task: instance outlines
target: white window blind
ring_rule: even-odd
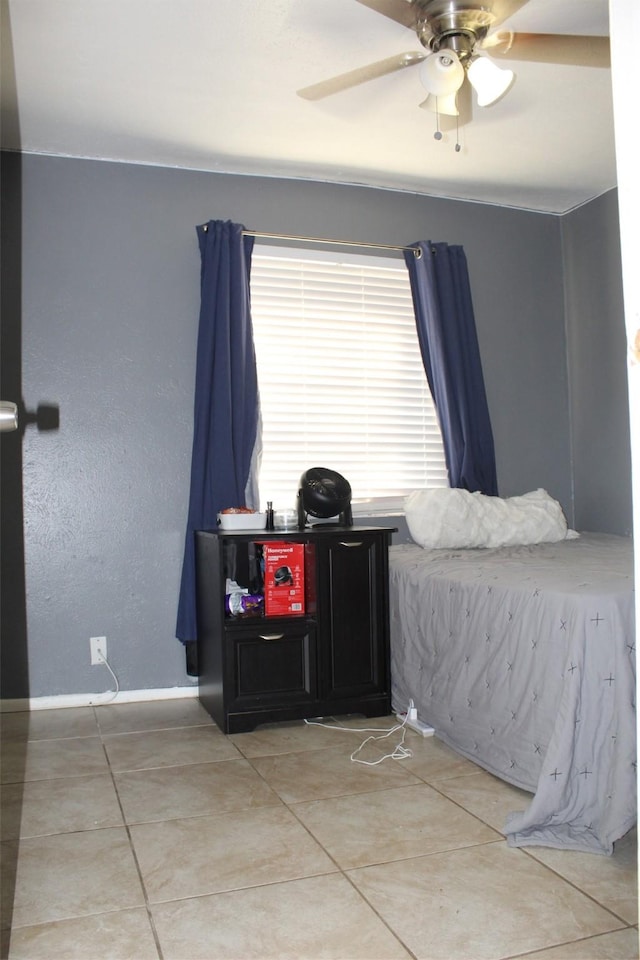
[[[414,489],[448,485],[441,435],[420,354],[407,269],[402,260],[265,248],[255,244],[251,270],[251,301],[262,417],[263,454],[259,480],[261,503],[272,500],[276,509],[294,507],[301,473],[312,466],[324,466],[343,474],[352,486],[354,513],[383,513],[401,510],[404,497]]]

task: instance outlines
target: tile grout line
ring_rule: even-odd
[[[298,816],[292,805],[283,801],[296,820],[305,830],[314,842],[318,844],[325,854],[335,865],[338,871],[349,884],[354,891],[358,896],[369,908],[390,933],[407,952],[413,960],[417,960],[416,955],[401,938],[397,931],[394,930],[374,906],[369,901],[363,893],[355,884],[349,875],[347,870],[341,867],[334,857],[314,835],[303,821]]]
[[[346,880],[357,895],[368,907],[385,927],[389,932],[415,960],[417,960],[416,955],[410,948],[401,938],[397,931],[393,929],[372,903],[368,899],[364,893],[358,888],[349,874],[349,870],[342,868],[331,853],[311,831],[305,823],[300,818],[294,808],[297,804],[306,801],[297,801],[289,802],[280,797],[281,801],[314,842],[319,846],[335,866],[342,877]],[[251,756],[246,758],[257,774],[263,779],[267,786],[271,786],[261,772],[253,765]],[[426,781],[418,774],[413,774],[420,782],[424,786],[431,787],[432,785]],[[505,840],[499,834],[495,839],[484,841],[487,844],[495,843]],[[353,794],[341,794],[340,797],[361,796],[360,792]],[[410,863],[413,858],[408,856],[401,861],[394,862],[405,862]],[[384,790],[402,789],[402,786],[396,787],[389,786]],[[361,728],[353,728],[354,733],[359,733]],[[396,760],[390,757],[397,764],[402,765],[401,760]],[[372,794],[385,791],[371,790]],[[475,818],[487,826],[480,818]],[[445,797],[438,790],[439,795]],[[374,866],[377,864],[370,864],[367,866]],[[382,733],[387,732],[382,729]],[[489,828],[497,832],[494,828]],[[413,786],[413,784],[404,786]],[[335,799],[331,797],[326,799]],[[470,812],[465,810],[466,814]]]
[[[132,734],[146,734],[178,729],[184,731],[199,729],[204,724],[188,723],[182,726],[172,724],[159,726],[149,730],[127,730],[112,734],[102,731],[99,718],[100,705],[92,705],[92,710],[98,736],[107,765],[109,777],[113,784],[118,806],[127,837],[130,851],[133,857],[144,898],[145,907],[159,959],[163,960],[164,954],[155,926],[150,902],[139,861],[137,856],[132,838],[132,828],[135,824],[131,825],[127,822],[117,782],[116,772],[111,764],[107,747],[107,743],[110,737],[126,736]],[[289,811],[297,822],[317,845],[334,866],[337,874],[345,878],[358,896],[378,918],[397,942],[401,944],[408,952],[410,956],[415,958],[415,954],[408,948],[399,935],[384,919],[369,901],[364,893],[360,891],[351,878],[348,868],[342,868],[320,840],[316,837],[298,815],[296,808],[298,804],[306,801],[288,801],[283,799],[254,765],[253,760],[261,759],[259,756],[254,758],[246,756],[230,736],[224,735],[226,739],[236,747],[239,757],[247,761],[263,782],[274,792],[279,804]],[[521,848],[519,852],[526,854],[529,859],[545,869],[552,874],[563,884],[567,884],[582,896],[587,898],[621,925],[607,933],[618,933],[629,929],[638,930],[637,922],[631,922],[618,915],[615,910],[601,903],[596,897],[580,887],[575,882],[559,873],[556,869],[538,858],[530,850]],[[496,834],[496,838],[483,841],[483,844],[471,844],[472,846],[489,845],[506,841],[504,835],[495,827],[485,821],[482,816],[468,809],[462,803],[443,792],[444,784],[452,778],[442,778],[436,781],[429,781],[417,772],[412,775],[422,784],[432,789],[443,798],[452,803],[471,817],[488,828]],[[593,935],[552,945],[560,948],[592,939]],[[43,738],[44,742],[49,743],[57,740],[84,739],[81,737],[67,737]],[[528,951],[521,954],[514,954],[509,960],[516,960],[524,958],[538,951]],[[177,899],[199,899],[210,894],[203,894],[192,897],[183,897]],[[63,776],[54,779],[66,780],[70,778]],[[403,858],[403,862],[411,861],[412,857]],[[327,876],[337,875],[332,870],[331,874],[320,874]],[[354,727],[354,733],[359,733],[358,729]],[[106,914],[114,910],[101,911]],[[401,759],[395,762],[403,765]],[[384,789],[398,789],[390,786]],[[284,880],[277,882],[282,883],[291,881]],[[319,874],[310,874],[310,878]],[[604,936],[606,932],[602,932],[599,936]],[[215,723],[213,729],[218,729]]]
[[[368,907],[394,938],[407,952],[413,960],[418,960],[415,954],[403,941],[398,934],[380,914],[353,882],[346,872],[340,865],[333,856],[300,818],[294,809],[295,803],[289,803],[276,793],[280,801],[309,836],[335,866],[338,873],[346,880],[357,895]],[[260,771],[253,765],[251,757],[246,757],[252,768],[256,773],[270,789],[274,789]],[[326,874],[330,876],[335,874]]]
[[[534,862],[545,868],[560,880],[572,887],[575,891],[588,898],[601,909],[606,911],[613,917],[624,925],[621,929],[636,926],[627,921],[613,910],[599,901],[596,897],[580,887],[574,882],[538,858],[526,847],[519,847],[518,850]],[[457,805],[461,809],[481,823],[499,834],[499,840],[487,841],[494,843],[501,841],[506,842],[506,836],[477,814],[469,810],[459,802],[442,791],[433,783],[429,783],[441,796]]]
[[[287,801],[280,797],[262,774],[252,763],[252,758],[244,755],[239,747],[233,743],[229,735],[223,734],[228,741],[234,745],[240,754],[240,758],[246,761],[265,784],[276,796],[280,805],[289,811],[296,821],[319,847],[336,868],[337,872],[346,880],[357,895],[369,908],[394,938],[407,952],[413,960],[417,960],[416,956],[366,898],[319,840],[313,835],[309,829],[300,819]],[[115,779],[104,743],[100,732],[101,739],[120,808],[145,897],[145,904],[156,943],[160,960],[163,960],[162,950],[157,936],[150,909],[146,889],[122,806]],[[203,894],[192,897],[187,897],[179,899],[200,899],[213,894]],[[310,874],[309,878],[317,876],[334,876],[332,871],[330,874]],[[289,883],[293,880],[283,880],[276,883]],[[261,884],[257,886],[270,886],[274,884]],[[253,886],[237,889],[253,889]],[[296,879],[308,879],[305,877]]]
[[[612,933],[616,933],[626,929],[633,929],[634,925],[629,927],[619,928],[615,930],[593,935],[588,935],[577,940],[573,940],[565,941],[559,944],[555,944],[550,947],[543,949],[548,950],[557,950],[566,947],[571,947],[575,944],[585,943],[595,938],[607,936]],[[540,951],[536,949],[528,952],[516,954],[504,958],[504,960],[526,960],[527,957],[534,956]]]
[[[100,740],[117,800],[127,838],[143,894],[146,913],[158,955],[159,960],[164,960],[164,955],[155,924],[141,868],[132,838],[130,827],[126,818],[115,776],[104,740],[98,717],[95,713],[96,708],[94,705],[93,709],[97,728],[99,732]]]
[[[605,911],[622,924],[624,925],[618,929],[633,928],[637,924],[630,923],[618,914],[610,907],[606,906],[593,895],[580,887],[573,881],[564,876],[552,867],[540,860],[527,848],[520,848],[530,859],[544,867],[561,880],[568,884],[578,892],[589,899],[601,909]]]
[[[449,802],[452,802],[467,814],[490,829],[497,834],[496,839],[485,841],[487,843],[491,843],[504,842],[504,835],[494,827],[486,822],[481,816],[469,810],[456,800],[448,796],[439,789],[437,785],[438,781],[433,782],[426,780],[419,774],[414,774],[418,779],[427,786],[433,789],[441,796]],[[593,896],[587,893],[575,884],[530,854],[525,849],[523,852],[529,856],[535,862],[546,868],[552,873],[561,881],[570,885],[580,894],[587,897],[598,906],[603,909],[623,925],[619,929],[625,929],[633,925],[619,916],[612,910],[601,903]],[[346,871],[342,869],[331,854],[325,848],[322,843],[318,840],[298,817],[295,810],[295,803],[291,804],[281,797],[278,797],[280,803],[286,807],[314,841],[318,844],[325,854],[335,866],[339,873],[345,877],[349,882],[351,886],[354,886]],[[267,786],[271,786],[268,782],[256,768],[252,762],[253,758],[242,753],[241,748],[236,744],[234,744],[243,758],[248,761],[254,770],[266,784]],[[146,891],[133,846],[128,826],[125,821],[127,832],[142,884],[143,889],[145,892],[145,902],[149,903],[146,896]],[[117,789],[113,772],[107,756],[107,760],[121,810],[120,798]],[[194,729],[200,726],[199,724],[190,724],[185,727],[180,727],[177,729]],[[128,733],[143,732],[155,732],[146,730],[144,731],[127,731]],[[356,886],[354,888],[360,896],[363,896]],[[173,729],[173,727],[169,728],[159,727],[158,729]],[[395,931],[390,931],[397,937]],[[102,740],[102,731],[99,732]],[[124,821],[124,811],[122,811]],[[357,732],[356,728],[353,732]]]
[[[538,859],[526,849],[520,848],[520,852],[526,855],[529,859],[545,868],[560,881],[569,885],[579,894],[588,898],[593,903],[621,924],[613,932],[620,930],[637,928],[636,924],[631,924],[609,907],[600,902],[597,898],[581,888],[575,883]],[[506,836],[473,811],[469,810],[461,803],[440,790],[437,785],[440,781],[428,781],[418,773],[413,773],[424,785],[431,788],[446,800],[453,803],[460,809],[496,834],[495,838],[484,841],[480,844],[474,844],[471,846],[483,846],[506,842]],[[298,817],[294,808],[297,802],[291,803],[283,800],[286,806],[304,828],[336,866],[339,871],[391,932],[410,953],[408,946],[401,941],[397,933],[388,925],[353,882],[350,877],[347,870],[343,869],[329,852]],[[402,765],[402,761],[391,757],[398,764]],[[566,943],[580,942],[586,938],[575,941],[569,941]],[[412,858],[404,858],[408,863]],[[452,777],[442,779],[457,779]],[[554,946],[563,946],[562,943]],[[261,771],[255,770],[260,775]],[[512,960],[516,960],[516,954]]]

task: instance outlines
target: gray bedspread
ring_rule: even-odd
[[[390,549],[390,599],[392,694],[394,710],[403,712],[412,698],[420,719],[433,726],[439,739],[492,773],[535,794],[526,811],[510,813],[504,831],[512,846],[540,845],[611,854],[614,842],[635,825],[636,813],[635,645],[632,542],[626,538],[586,533],[578,539],[532,546],[462,550],[425,550],[412,543]]]

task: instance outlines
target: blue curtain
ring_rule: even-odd
[[[201,304],[198,334],[190,495],[176,631],[177,637],[188,645],[197,639],[194,530],[216,528],[218,511],[228,507],[246,505],[256,509],[255,491],[251,491],[252,461],[258,435],[259,399],[250,307],[249,280],[253,238],[243,235],[243,226],[229,221],[212,221],[197,228],[201,258]]]
[[[412,246],[421,252],[419,257],[409,250],[404,253],[410,278],[418,335],[426,373],[441,427],[450,486],[494,496],[498,494],[493,436],[486,397],[474,316],[466,258],[462,247],[440,243],[420,242]]]

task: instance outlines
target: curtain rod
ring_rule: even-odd
[[[285,235],[248,230],[244,229],[242,232],[242,236],[251,236],[255,238],[325,244],[350,246],[355,247],[390,250],[402,252],[411,251],[419,259],[422,255],[420,248],[410,246],[392,245],[378,243],[331,239],[305,236],[289,235]],[[202,226],[206,233],[207,227],[206,224]]]

